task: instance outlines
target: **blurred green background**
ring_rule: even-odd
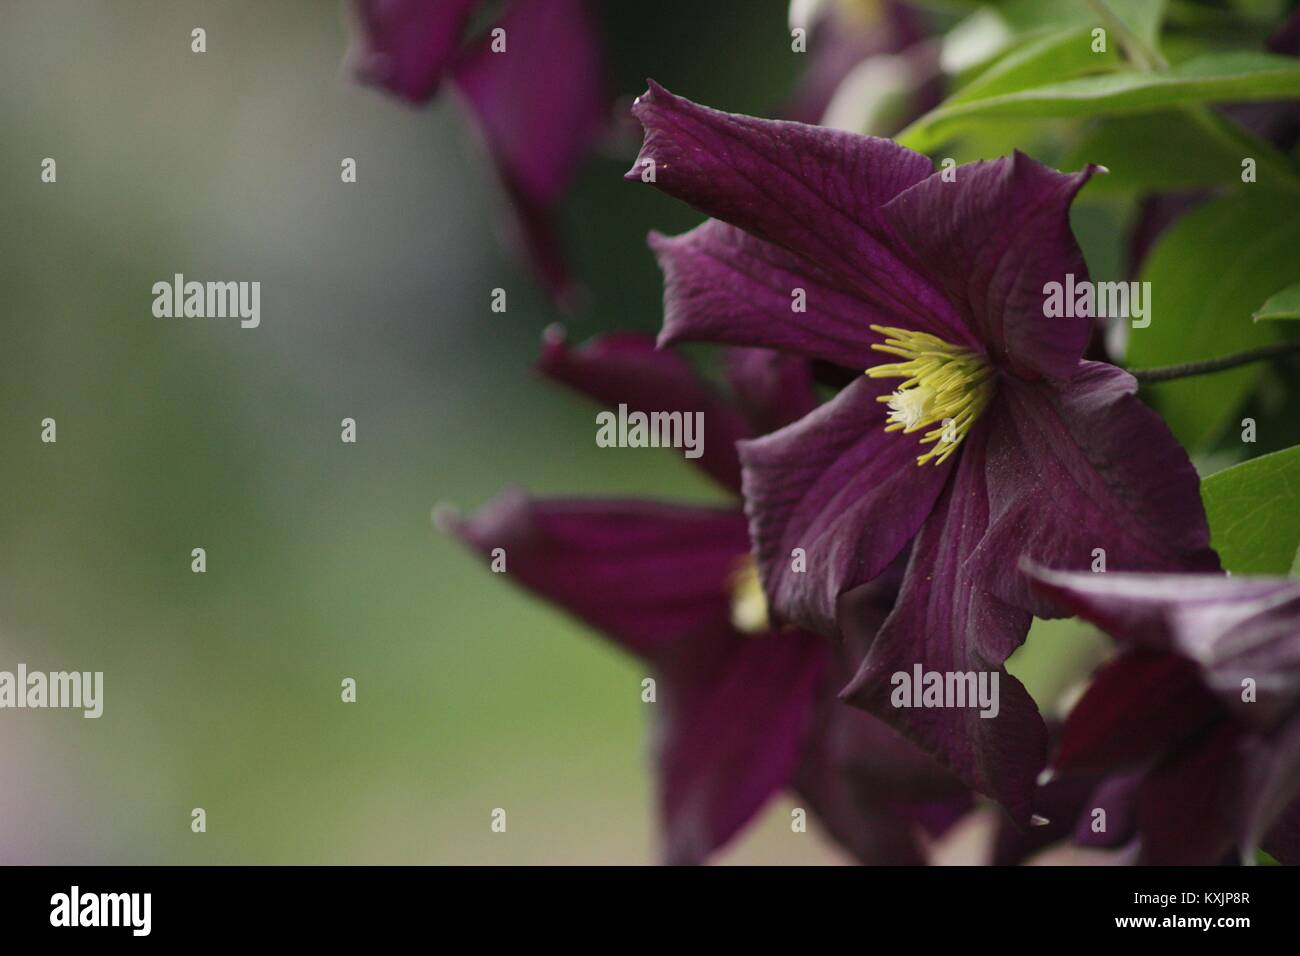
[[[0,360],[0,668],[103,670],[105,716],[87,721],[77,711],[0,711],[0,863],[211,863],[644,862],[653,859],[653,819],[638,668],[576,624],[498,580],[430,526],[430,507],[442,500],[473,508],[511,482],[538,492],[639,493],[706,501],[718,494],[678,460],[652,450],[599,451],[594,444],[594,409],[531,373],[541,329],[557,319],[497,237],[502,202],[478,143],[452,96],[417,111],[353,83],[341,67],[349,30],[334,2],[7,0],[0,39],[3,353]],[[604,5],[615,93],[635,96],[647,75],[733,109],[769,113],[795,75],[782,1]],[[574,340],[607,328],[657,328],[659,274],[642,240],[650,226],[676,231],[698,220],[688,209],[619,179],[633,154],[629,143],[590,163],[564,220],[591,305],[568,322]],[[242,330],[234,320],[154,319],[151,286],[179,271],[190,278],[261,281],[262,327]],[[782,803],[721,859],[808,862],[838,859],[816,834],[792,835]],[[508,288],[508,314],[488,310],[492,287]],[[489,832],[492,808],[508,809],[508,833]],[[340,183],[341,158],[357,159],[358,183]],[[41,444],[40,421],[57,419],[58,444]],[[340,442],[341,418],[357,419],[357,444]],[[191,548],[207,549],[207,574],[190,572]],[[357,704],[339,701],[344,676],[358,680]],[[191,808],[207,810],[207,833],[190,832]],[[207,53],[189,51],[193,27],[207,29]],[[57,184],[40,182],[42,158],[57,160]]]

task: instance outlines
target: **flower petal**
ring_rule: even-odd
[[[991,420],[989,451],[990,528],[972,559],[979,582],[1003,600],[1042,617],[1062,616],[1060,607],[1031,588],[1029,578],[1019,569],[1022,558],[1053,568],[1090,569],[1103,551],[1106,571],[1217,571],[1218,559],[1209,546],[1209,534],[1195,469],[1162,420],[1136,397],[1136,382],[1128,373],[1103,363],[1083,362],[1071,383],[1060,390],[1003,377],[997,398],[984,415]]]
[[[569,305],[576,294],[550,215],[599,136],[606,114],[596,31],[582,0],[514,0],[495,29],[504,30],[505,50],[493,52],[491,33],[453,65],[453,79],[470,106],[516,211],[521,241],[539,280],[558,301]]]
[[[1064,774],[1096,774],[1131,768],[1162,754],[1186,735],[1193,734],[1221,717],[1222,712],[1199,678],[1196,668],[1189,661],[1172,654],[1140,650],[1125,654],[1101,668],[1067,718],[1053,767]]]
[[[703,414],[702,455],[692,460],[727,488],[740,492],[740,468],[735,442],[754,434],[744,415],[715,392],[682,357],[671,351],[657,349],[652,338],[636,333],[617,333],[598,337],[571,349],[561,335],[547,334],[537,368],[549,377],[560,381],[611,409],[624,403],[630,411]]]
[[[515,0],[497,26],[504,31],[505,51],[493,53],[491,34],[482,39],[476,49],[455,65],[455,82],[467,98],[501,168],[523,194],[541,205],[550,205],[562,195],[601,129],[604,112],[597,35],[582,0]]]
[[[881,220],[881,205],[932,172],[930,160],[890,141],[785,121],[770,121],[712,110],[676,96],[652,81],[632,110],[647,132],[638,159],[625,179],[653,181],[656,187],[707,214],[812,261],[876,309],[896,316],[891,322],[938,333],[945,327],[960,335],[960,324],[953,309],[940,293],[902,263]]]
[[[895,321],[892,313],[873,306],[832,275],[808,260],[718,220],[709,220],[687,233],[671,238],[653,232],[648,239],[664,274],[664,324],[659,339],[660,346],[679,341],[705,341],[773,349],[808,358],[824,360],[859,372],[882,359],[870,346],[881,339],[868,326]]]
[[[531,499],[518,490],[508,490],[468,518],[446,517],[447,530],[487,558],[498,548],[504,551],[505,576],[562,607],[634,653],[655,660],[676,643],[689,641],[697,635],[730,632],[730,579],[748,548],[744,517],[736,511],[670,505],[636,500]]]
[[[1296,707],[1300,696],[1300,580],[1273,578],[1245,578],[1196,574],[1169,575],[1112,573],[1100,574],[1055,572],[1039,568],[1029,568],[1038,589],[1128,644],[1176,654],[1198,669],[1202,682],[1240,719],[1265,727]],[[1243,706],[1241,691],[1247,678],[1256,686],[1258,700]]]
[[[1254,734],[1233,721],[1221,720],[1185,741],[1144,776],[1138,793],[1136,809],[1137,826],[1142,838],[1142,863],[1157,865],[1201,865],[1252,860],[1257,846],[1276,822],[1284,821],[1285,810],[1300,789],[1300,715],[1295,715],[1269,735]]]
[[[989,520],[985,425],[980,423],[965,437],[955,475],[918,534],[897,606],[874,641],[856,677],[841,695],[893,726],[973,788],[999,801],[1019,824],[1027,824],[1033,805],[1036,777],[1044,765],[1047,729],[1025,688],[1001,666],[1026,636],[1031,618],[1027,612],[1008,605],[981,590],[964,569],[964,560],[979,540]],[[999,687],[997,716],[980,717],[980,707],[895,707],[891,701],[897,673],[913,677],[916,665],[926,673],[996,675]]]
[[[679,643],[658,665],[660,676],[656,715],[656,742],[665,861],[672,864],[698,864],[738,833],[773,795],[793,782],[813,718],[816,696],[829,657],[830,643],[811,635],[789,632],[743,637],[732,632]]]
[[[353,47],[349,56],[354,71],[363,82],[381,85],[411,102],[425,102],[435,93],[446,68],[456,52],[467,19],[472,9],[481,0],[444,0],[435,4],[422,0],[354,0],[356,28]]]
[[[807,744],[795,787],[834,839],[864,865],[907,865],[924,863],[921,833],[937,838],[972,806],[972,795],[959,781],[882,721],[833,697],[821,702],[819,716]],[[889,608],[877,608],[872,615],[863,606],[859,629],[836,646],[829,682],[837,688],[852,676],[864,654],[867,639],[873,637]]]
[[[1284,865],[1300,865],[1300,797],[1297,797],[1278,818],[1263,843],[1263,849]]]
[[[726,374],[737,404],[747,416],[755,434],[765,434],[795,422],[819,405],[811,364],[799,358],[764,349],[739,347],[726,350]]]
[[[885,380],[860,377],[837,396],[795,424],[764,438],[740,443],[745,498],[756,559],[764,587],[777,615],[823,634],[837,633],[836,614],[839,595],[883,572],[921,526],[947,479],[951,464],[918,466],[915,459],[921,446],[915,436],[884,432],[886,409],[877,399],[893,387]],[[802,549],[807,569],[799,571],[793,561],[795,549]]]
[[[934,174],[896,195],[883,210],[896,235],[913,253],[908,265],[945,293],[995,362],[1029,378],[1069,379],[1088,342],[1092,323],[1086,316],[1046,318],[1044,309],[1047,282],[1065,282],[1068,273],[1078,281],[1087,281],[1087,267],[1071,231],[1068,212],[1074,196],[1098,167],[1091,166],[1076,174],[1061,174],[1017,151],[1010,157],[972,163]]]

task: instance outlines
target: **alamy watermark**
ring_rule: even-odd
[[[910,673],[898,670],[891,677],[892,690],[889,702],[896,708],[980,708],[980,718],[997,718],[999,711],[999,673],[995,671],[925,671],[918,662]]]
[[[171,282],[161,281],[154,283],[152,290],[154,297],[152,311],[154,316],[160,318],[239,318],[241,328],[257,328],[260,323],[260,281],[186,281],[183,274],[177,273]]]
[[[1044,301],[1043,314],[1049,318],[1071,317],[1131,319],[1132,328],[1147,328],[1151,322],[1151,285],[1150,281],[1110,282],[1076,281],[1073,273],[1066,273],[1065,283],[1054,281],[1046,283],[1043,288]]]
[[[103,711],[103,672],[54,672],[28,671],[26,664],[19,663],[15,671],[0,671],[0,709],[81,709],[86,719],[100,718]]]
[[[684,457],[697,460],[703,454],[704,428],[704,412],[655,412],[629,411],[627,404],[619,404],[617,411],[602,411],[595,416],[598,427],[596,441],[597,447],[667,447],[684,449]]]
[[[72,885],[68,893],[57,893],[51,896],[50,926],[58,928],[98,927],[130,927],[134,936],[141,937],[151,935],[151,892],[116,893],[82,893],[78,885]]]

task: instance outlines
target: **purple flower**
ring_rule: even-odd
[[[606,117],[596,32],[583,0],[511,0],[500,19],[475,39],[464,36],[472,14],[485,5],[479,0],[355,0],[358,39],[350,58],[359,77],[414,103],[426,102],[447,79],[456,86],[473,114],[516,212],[521,241],[538,278],[556,299],[567,302],[575,290],[554,229],[551,215],[599,135]]]
[[[745,497],[760,578],[778,616],[823,633],[840,631],[836,606],[844,593],[881,573],[916,538],[897,606],[875,639],[846,695],[900,730],[1022,821],[1030,815],[1034,780],[1045,759],[1046,731],[1031,698],[1001,664],[1023,640],[1032,616],[1060,616],[1058,607],[1033,592],[1018,565],[1022,555],[1052,567],[1088,567],[1102,554],[1111,569],[1216,570],[1195,472],[1161,420],[1138,400],[1134,378],[1116,367],[1080,359],[1092,326],[1086,315],[1045,318],[1047,284],[1088,277],[1067,219],[1070,201],[1095,170],[1062,175],[1020,154],[936,172],[927,158],[888,141],[797,124],[721,113],[689,102],[653,84],[633,108],[647,135],[629,178],[645,180],[715,218],[681,236],[649,239],[665,275],[663,344],[690,339],[768,348],[863,372],[834,399],[778,433],[740,444]],[[1000,677],[1001,712],[987,719],[970,707],[906,708],[891,704],[892,676],[918,665],[943,675],[989,673]],[[791,566],[795,548],[807,554],[806,574]]]
[[[485,556],[504,548],[508,577],[569,611],[647,664],[656,679],[654,751],[666,862],[699,863],[738,833],[776,792],[791,787],[840,844],[863,863],[915,863],[923,860],[916,830],[939,833],[969,806],[969,792],[880,721],[839,703],[834,692],[852,673],[853,645],[838,646],[816,635],[772,626],[751,558],[745,517],[738,509],[677,505],[642,500],[534,499],[508,491],[467,519],[449,518],[449,528],[464,542]],[[683,360],[641,336],[616,334],[572,350],[553,335],[539,363],[543,371],[606,404],[625,403],[633,410],[704,412],[708,426],[702,467],[727,487],[740,491],[735,441],[804,413],[815,401],[805,363],[767,353],[739,351],[729,356],[728,376],[737,400],[728,403],[700,381]],[[887,581],[855,591],[851,605],[864,633],[879,625],[892,595]]]
[[[1213,864],[1235,855],[1250,861],[1260,843],[1285,862],[1300,862],[1300,611],[1300,580],[1212,576],[1067,573],[1029,568],[1039,590],[1110,633],[1130,650],[1101,669],[1066,721],[1052,770],[1060,779],[1109,773],[1111,781],[1084,806],[1107,810],[1112,843],[1138,836],[1141,862],[1160,864]]]
[[[780,115],[801,122],[835,126],[843,116],[838,103],[834,110],[831,105],[841,98],[880,100],[879,93],[895,92],[899,98],[898,110],[864,116],[852,109],[855,125],[864,119],[877,120],[889,128],[872,131],[893,133],[937,104],[941,97],[942,78],[938,63],[938,42],[928,41],[926,17],[906,3],[886,0],[873,8],[857,7],[835,0],[810,4],[797,1],[790,6],[790,26],[805,30],[808,64]]]

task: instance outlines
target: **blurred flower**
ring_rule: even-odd
[[[508,491],[468,519],[448,518],[449,529],[482,555],[504,548],[510,578],[566,609],[651,666],[656,682],[654,747],[666,862],[700,863],[739,832],[776,792],[791,787],[841,845],[863,863],[917,863],[923,860],[917,830],[939,834],[970,804],[969,792],[880,721],[839,703],[834,692],[850,674],[861,648],[773,625],[754,572],[744,514],[738,509],[676,505],[642,500],[534,499]],[[773,354],[739,350],[730,356],[728,374],[736,400],[729,403],[699,379],[683,360],[639,335],[612,335],[573,350],[551,335],[539,365],[543,371],[606,404],[625,403],[633,410],[705,412],[709,436],[699,465],[726,487],[740,491],[735,440],[790,421],[816,404],[805,363]],[[897,583],[883,580],[846,598],[864,633],[880,624]]]
[[[568,304],[576,290],[555,231],[551,215],[600,134],[606,115],[596,29],[582,0],[510,0],[501,18],[475,39],[465,35],[471,16],[485,5],[481,0],[356,0],[356,41],[350,58],[360,80],[379,85],[412,103],[426,102],[447,79],[459,90],[484,138],[516,214],[521,241],[536,276],[557,302]]]
[[[1060,174],[1020,154],[936,172],[927,158],[886,140],[718,112],[686,101],[654,83],[633,109],[647,131],[642,150],[627,179],[645,179],[714,218],[681,237],[650,236],[665,276],[665,320],[659,343],[700,340],[767,348],[863,372],[834,399],[772,436],[740,444],[745,496],[760,577],[777,616],[825,633],[838,632],[838,597],[883,572],[916,537],[899,599],[846,695],[900,730],[1023,822],[1031,813],[1034,782],[1045,758],[1046,730],[1031,698],[1000,666],[1024,639],[1032,616],[1060,616],[1018,570],[1021,555],[1057,567],[1088,567],[1102,548],[1109,567],[1144,570],[1217,570],[1193,467],[1165,424],[1136,397],[1136,380],[1116,367],[1080,359],[1092,328],[1087,316],[1045,318],[1046,285],[1088,275],[1067,219],[1070,201],[1094,171]],[[937,673],[999,673],[1003,705],[994,719],[971,708],[897,708],[891,705],[891,676],[918,663]],[[792,573],[787,557],[793,548],[806,549],[808,573]],[[900,361],[879,365],[882,352]]]
[[[1300,580],[1183,575],[1061,573],[1030,567],[1037,589],[1110,633],[1131,650],[1101,669],[1066,721],[1052,770],[1061,779],[1107,774],[1110,782],[1083,805],[1107,810],[1110,846],[1138,837],[1141,862],[1166,865],[1219,863],[1231,856],[1248,863],[1260,844],[1286,862],[1300,862],[1300,613]],[[1094,844],[1087,815],[1080,822],[1080,838]]]
[[[792,0],[789,17],[791,30],[802,29],[806,39],[808,64],[781,116],[794,120],[881,135],[895,133],[907,123],[937,104],[941,96],[941,74],[938,67],[938,44],[929,39],[925,17],[910,5],[896,0]]]

